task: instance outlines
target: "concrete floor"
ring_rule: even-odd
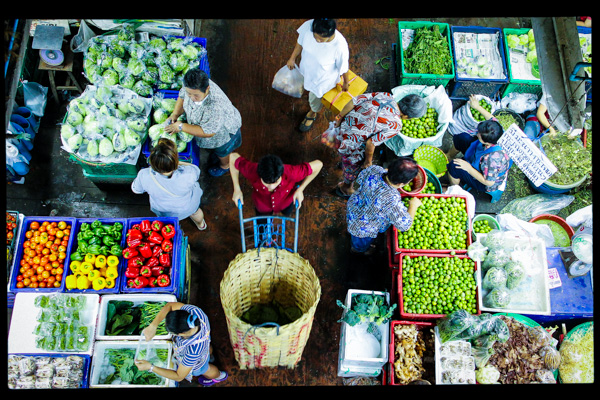
[[[335,301],[344,298],[348,289],[391,290],[391,278],[386,250],[381,237],[377,254],[369,258],[351,256],[345,222],[345,202],[330,193],[340,177],[335,154],[320,144],[317,138],[328,124],[322,116],[308,134],[301,134],[295,129],[307,110],[306,98],[294,100],[271,89],[272,76],[287,61],[297,37],[296,30],[303,19],[238,20],[202,20],[196,36],[207,38],[211,77],[228,95],[241,112],[243,121],[243,145],[238,151],[253,160],[268,152],[278,153],[286,162],[292,163],[319,158],[325,163],[322,173],[305,191],[306,200],[300,214],[299,254],[309,260],[320,278],[323,291],[309,340],[300,365],[294,370],[277,369],[244,371],[239,369],[233,355],[219,298],[219,283],[228,264],[241,251],[237,210],[231,201],[231,181],[229,177],[210,178],[204,169],[200,181],[205,194],[202,200],[209,229],[200,233],[189,220],[182,221],[181,226],[190,242],[192,266],[190,302],[204,309],[211,321],[217,365],[230,373],[230,378],[220,386],[244,387],[253,386],[339,386],[344,383],[337,375],[340,325],[336,322],[342,314]],[[128,185],[98,186],[83,176],[81,167],[60,147],[59,125],[64,116],[67,98],[62,98],[59,105],[50,98],[35,143],[30,171],[23,184],[7,184],[6,206],[8,210],[17,210],[28,216],[53,214],[77,217],[128,217],[151,216],[147,195],[133,195]],[[375,62],[391,55],[391,47],[398,39],[398,19],[338,19],[338,27],[350,44],[350,67],[367,81],[371,92],[390,90],[390,73]],[[432,20],[463,26],[475,25],[502,28],[530,27],[528,18],[412,18],[412,20]],[[496,213],[512,198],[508,194],[499,202],[491,205],[489,198],[477,197],[477,212]],[[202,169],[206,163],[207,155],[203,151],[200,163]]]

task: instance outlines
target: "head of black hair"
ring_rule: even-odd
[[[186,332],[192,328],[188,324],[188,319],[191,315],[188,311],[184,310],[173,310],[166,314],[165,321],[165,326],[167,331],[177,335]],[[197,317],[194,322],[194,326],[199,326],[199,320]]]
[[[190,89],[199,90],[203,93],[205,93],[209,85],[209,78],[206,72],[198,68],[192,68],[185,73],[183,80],[183,85]]]
[[[496,144],[503,134],[503,129],[501,125],[496,121],[490,119],[480,122],[477,127],[477,130],[481,137],[484,142],[492,144]]]
[[[331,37],[335,33],[336,27],[336,23],[334,19],[324,18],[319,19],[315,18],[312,24],[312,32],[317,34],[323,37]]]
[[[401,112],[409,118],[419,118],[426,114],[427,108],[427,104],[422,97],[416,94],[410,94],[403,97],[398,103],[399,108]]]
[[[283,174],[284,169],[284,165],[280,157],[271,154],[267,154],[260,159],[257,166],[257,172],[261,179],[267,184],[275,183]]]
[[[416,177],[418,173],[418,166],[415,160],[409,157],[402,156],[395,159],[389,164],[388,169],[386,175],[390,183],[394,184],[392,185],[404,184],[408,183]]]

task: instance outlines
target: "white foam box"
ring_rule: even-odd
[[[138,341],[96,341],[93,354],[91,365],[89,383],[89,388],[146,388],[173,387],[177,386],[177,382],[165,378],[161,385],[119,384],[121,383],[100,384],[100,376],[105,368],[108,368],[108,361],[106,355],[107,350],[112,349],[122,350],[123,349],[132,349],[136,351],[138,347]],[[152,342],[155,347],[168,349],[168,353],[166,365],[157,365],[162,368],[173,369],[173,347],[172,342],[164,340],[153,340]]]
[[[105,335],[107,320],[107,308],[110,301],[131,301],[135,307],[147,301],[158,302],[177,302],[176,296],[169,294],[113,294],[111,295],[105,295],[101,296],[98,314],[98,320],[96,332],[96,340],[139,340],[143,335]],[[155,340],[170,340],[173,336],[169,333],[165,335],[158,335],[153,338]]]
[[[371,358],[352,358],[346,354],[346,348],[347,330],[351,327],[345,322],[341,322],[341,329],[338,372],[338,376],[340,373],[355,374],[361,374],[349,376],[375,376],[376,371],[381,372],[381,368],[388,362],[389,356],[389,321],[379,325],[378,328],[381,334],[381,341],[380,339],[381,350],[379,357]],[[388,305],[390,298],[389,293],[369,290],[350,289],[347,293],[345,301],[346,307],[350,308],[353,295],[361,294],[371,294],[384,296]]]
[[[25,354],[54,353],[36,347],[36,337],[34,331],[38,323],[37,317],[41,309],[35,306],[35,301],[38,296],[50,296],[54,295],[71,296],[82,296],[86,298],[85,306],[80,312],[80,323],[88,327],[90,336],[89,341],[90,345],[88,350],[84,352],[79,352],[67,351],[71,354],[92,354],[95,333],[99,302],[99,294],[85,294],[81,293],[73,294],[69,294],[58,292],[39,293],[35,292],[18,292],[15,297],[14,307],[12,313],[8,338],[8,353],[13,354]]]

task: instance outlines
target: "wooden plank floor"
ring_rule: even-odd
[[[293,371],[283,368],[251,370],[240,370],[234,357],[219,296],[219,284],[229,263],[242,250],[237,209],[231,200],[232,186],[230,177],[212,178],[205,172],[206,152],[201,154],[201,183],[204,193],[202,204],[209,228],[200,233],[188,219],[181,223],[190,244],[192,265],[190,302],[202,308],[208,314],[212,327],[212,340],[217,366],[229,372],[231,378],[218,386],[235,387],[295,386],[340,386],[344,383],[337,375],[338,358],[341,310],[336,304],[337,299],[343,300],[348,289],[391,290],[392,284],[384,242],[380,236],[377,253],[368,258],[350,255],[345,218],[345,201],[331,194],[342,173],[336,166],[339,159],[333,151],[320,144],[319,137],[329,123],[322,114],[308,133],[299,133],[297,126],[308,109],[306,97],[295,99],[273,90],[271,84],[275,72],[287,62],[297,38],[296,30],[304,19],[244,19],[240,20],[200,20],[200,28],[194,35],[207,38],[211,77],[226,93],[241,113],[243,142],[239,153],[254,160],[267,153],[278,154],[287,164],[320,159],[325,163],[322,172],[305,190],[305,201],[300,211],[299,254],[310,262],[320,279],[322,294],[315,316],[311,333],[301,361]],[[133,195],[128,186],[100,189],[83,177],[80,166],[68,160],[68,155],[60,149],[59,124],[65,113],[65,103],[57,108],[50,102],[34,147],[31,169],[23,185],[9,185],[7,189],[7,209],[18,210],[27,215],[48,215],[53,208],[60,215],[79,217],[134,217],[152,214],[145,195]],[[390,73],[375,62],[391,55],[391,47],[398,39],[398,19],[338,19],[338,28],[347,39],[350,49],[350,68],[368,82],[370,92],[391,90]],[[528,19],[510,18],[458,19],[435,20],[463,26],[522,27]],[[242,185],[247,201],[246,214],[252,213],[248,185]]]

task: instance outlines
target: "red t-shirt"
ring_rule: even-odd
[[[271,192],[264,186],[257,172],[258,163],[249,161],[241,156],[235,160],[235,166],[239,171],[251,184],[253,188],[252,196],[256,209],[261,213],[279,213],[284,209],[291,205],[296,184],[301,182],[312,173],[312,169],[309,163],[304,163],[297,165],[290,165],[284,164],[284,168],[281,183]]]

